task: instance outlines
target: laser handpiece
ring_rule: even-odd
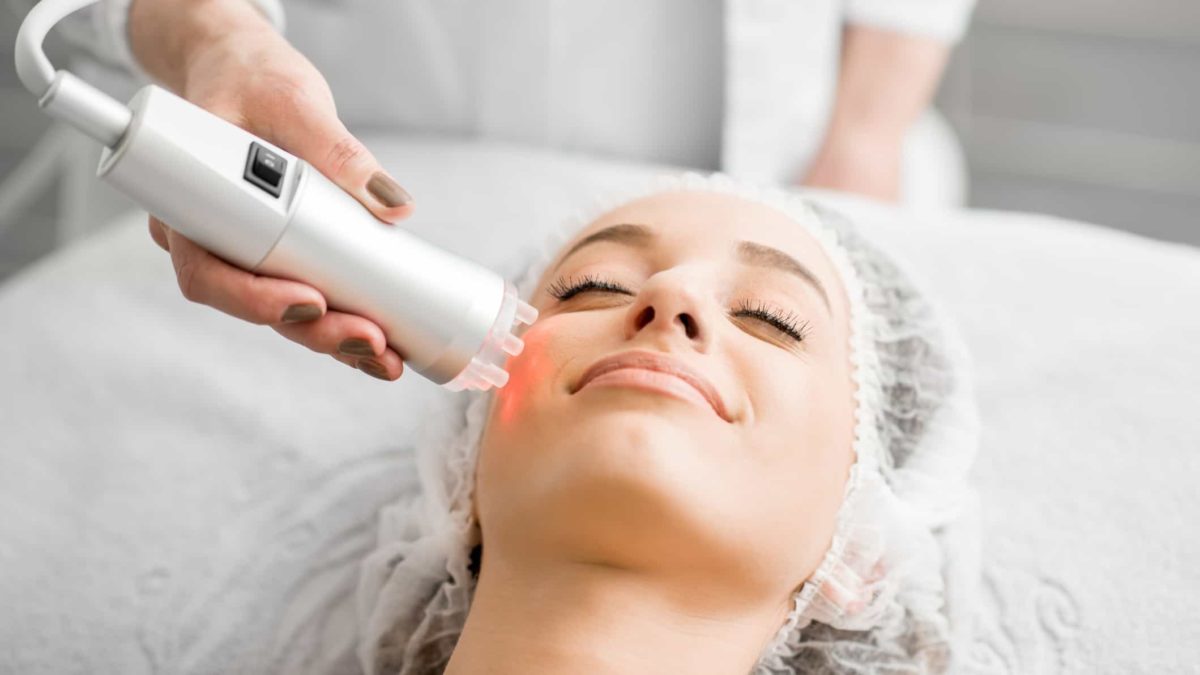
[[[520,299],[514,286],[492,271],[440,249],[398,227],[381,223],[362,205],[303,160],[155,85],[144,86],[125,106],[65,70],[55,71],[41,48],[46,34],[64,16],[98,0],[41,0],[23,21],[16,44],[17,73],[44,110],[99,141],[104,147],[97,175],[179,232],[234,265],[256,273],[302,281],[322,291],[331,307],[376,321],[407,366],[432,381],[452,390],[502,388],[509,376],[501,367],[508,356],[520,353],[524,343],[513,333],[520,324],[533,324],[538,311]]]

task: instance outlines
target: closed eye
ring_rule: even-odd
[[[797,316],[793,312],[782,310],[759,303],[754,303],[750,301],[742,301],[730,315],[735,316],[750,317],[768,324],[798,342],[802,342],[807,336],[809,332],[809,323]]]
[[[737,317],[751,318],[763,323],[786,335],[796,342],[802,342],[809,333],[809,323],[791,312],[778,309],[761,303],[744,300],[730,312],[730,316]],[[566,301],[579,294],[589,292],[613,293],[633,296],[634,292],[620,284],[592,275],[586,275],[580,278],[562,277],[554,281],[548,289],[549,293],[560,301]]]
[[[586,275],[579,279],[563,277],[558,279],[550,285],[548,292],[554,297],[561,301],[567,300],[578,294],[588,291],[608,292],[629,295],[635,295],[632,291],[618,284],[590,275]]]

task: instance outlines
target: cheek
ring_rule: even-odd
[[[553,378],[558,366],[557,361],[553,357],[553,345],[550,339],[552,332],[540,323],[535,323],[521,337],[525,344],[521,354],[508,360],[505,367],[509,373],[509,382],[496,393],[493,414],[489,425],[507,429],[520,419],[522,410],[530,406],[536,387]]]
[[[752,383],[756,418],[751,443],[754,448],[757,498],[752,502],[757,514],[747,514],[760,522],[759,541],[771,549],[771,555],[788,569],[808,572],[819,563],[828,545],[842,500],[849,469],[853,459],[853,402],[852,389],[845,369],[824,366],[818,363],[801,361],[798,368],[795,362],[768,369],[765,364],[755,368]]]
[[[505,365],[510,377],[505,386],[494,392],[487,422],[482,434],[476,476],[475,516],[482,522],[487,519],[479,516],[493,513],[493,498],[503,501],[505,496],[519,480],[532,451],[540,445],[538,429],[542,426],[534,422],[539,410],[544,412],[553,393],[554,379],[560,368],[555,348],[554,332],[540,320],[520,335],[525,345],[519,356],[509,358]]]
[[[503,387],[495,392],[484,439],[505,439],[504,444],[509,445],[529,440],[534,430],[544,425],[539,417],[555,414],[554,408],[566,393],[565,368],[576,359],[587,355],[579,351],[587,347],[587,341],[579,327],[559,316],[552,316],[538,321],[520,336],[526,345],[521,354],[508,360],[505,366],[509,374],[509,382]]]
[[[765,441],[774,445],[770,454],[771,462],[782,474],[795,477],[804,483],[804,490],[795,493],[797,498],[827,494],[839,495],[853,454],[853,393],[848,377],[842,370],[825,367],[814,367],[801,373],[793,380],[776,387],[770,402],[764,406],[761,424]]]

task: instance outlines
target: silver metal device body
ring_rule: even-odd
[[[396,226],[380,222],[361,204],[305,162],[238,127],[152,84],[139,91],[129,104],[134,117],[120,140],[102,154],[98,174],[180,233],[233,264],[249,271],[306,282],[322,292],[332,308],[364,316],[380,325],[392,346],[412,369],[436,383],[456,389],[503,386],[508,377],[501,367],[506,356],[519,353],[523,343],[512,333],[517,323],[533,323],[537,311],[518,299],[513,286],[488,269],[438,248]],[[269,172],[269,184],[251,173],[255,148],[263,148],[272,166],[283,165],[278,177]]]

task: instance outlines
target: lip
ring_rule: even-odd
[[[597,378],[608,373],[625,369],[639,369],[668,374],[684,382],[700,394],[718,416],[727,422],[732,422],[729,416],[724,402],[715,386],[705,376],[681,361],[666,354],[642,350],[624,352],[600,359],[587,369],[570,394],[575,394]]]

